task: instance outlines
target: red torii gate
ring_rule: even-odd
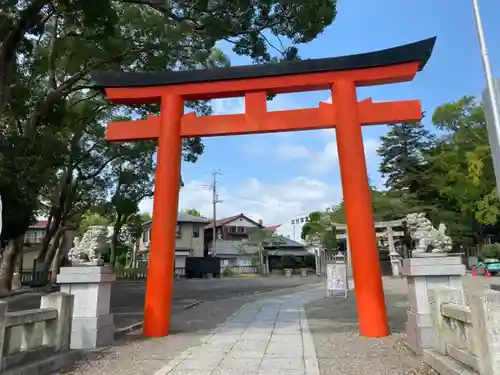
[[[411,81],[425,65],[432,52],[436,37],[385,50],[356,55],[263,65],[258,65],[191,71],[148,73],[94,72],[92,88],[104,89],[108,99],[121,104],[140,104],[161,103],[160,116],[150,116],[144,120],[117,122],[108,125],[106,139],[115,142],[158,139],[158,143],[151,248],[149,258],[143,331],[145,336],[159,337],[169,335],[174,271],[175,237],[180,176],[182,137],[230,135],[320,129],[335,127],[352,261],[360,329],[361,335],[369,337],[388,336],[389,330],[374,225],[362,137],[362,125],[386,124],[420,120],[422,116],[421,106],[418,100],[383,103],[374,103],[369,99],[357,102],[356,87]],[[319,108],[267,112],[266,95],[330,89],[332,93],[332,104],[320,103]],[[245,114],[240,114],[197,117],[195,113],[184,114],[184,100],[205,100],[231,97],[245,97]]]

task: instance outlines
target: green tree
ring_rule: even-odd
[[[448,222],[455,237],[461,241],[466,241],[467,237],[473,237],[475,242],[482,245],[484,226],[498,223],[500,213],[494,172],[486,126],[483,105],[473,97],[467,96],[457,101],[445,104],[437,108],[433,116],[433,121],[436,127],[443,133],[435,147],[428,152],[428,157],[432,165],[432,184],[439,194],[439,202],[441,206],[445,205],[443,212],[447,212],[449,217]],[[453,227],[454,223],[460,223],[456,231]]]
[[[254,252],[254,256],[252,260],[253,265],[259,266],[261,268],[261,272],[264,273],[265,272],[264,255],[266,248],[273,248],[278,249],[285,243],[285,239],[280,235],[278,235],[275,231],[262,228],[255,228],[249,235],[246,245],[258,249],[258,251]]]
[[[129,156],[111,163],[109,174],[110,180],[112,184],[111,188],[112,194],[108,207],[108,213],[113,219],[113,234],[111,239],[110,254],[110,263],[114,266],[116,258],[116,250],[119,245],[119,241],[122,229],[125,224],[130,221],[132,217],[139,214],[139,203],[145,198],[153,197],[154,189],[153,183],[154,179],[154,154],[155,148],[153,144],[149,142],[130,144]]]
[[[76,236],[77,235],[81,237],[87,231],[90,226],[109,226],[111,223],[109,219],[108,218],[97,213],[91,213],[84,215],[82,219],[76,232]]]
[[[330,252],[334,252],[338,246],[336,235],[336,228],[334,223],[332,220],[332,210],[328,210],[324,212],[314,212],[310,214],[307,221],[302,228],[301,238],[313,244],[318,244],[320,245]]]
[[[193,216],[199,217],[203,217],[199,211],[193,208],[189,209],[183,210],[183,213]]]
[[[379,169],[382,175],[386,180],[385,184],[387,188],[405,195],[414,195],[420,192],[426,188],[422,183],[422,177],[426,171],[426,161],[423,155],[424,150],[428,149],[432,144],[433,137],[429,131],[423,128],[422,123],[400,123],[392,126],[390,131],[385,135],[381,137],[382,144],[377,151],[382,160]]]
[[[284,0],[266,1],[245,1],[219,0],[208,2],[189,0],[178,2],[169,2],[153,0],[79,0],[73,1],[25,0],[6,0],[0,6],[0,111],[14,96],[10,89],[16,80],[15,75],[23,67],[17,56],[22,53],[29,59],[37,41],[41,39],[49,26],[57,29],[66,28],[74,37],[74,42],[81,42],[79,55],[86,54],[93,60],[93,53],[112,51],[109,47],[118,47],[115,36],[119,31],[117,24],[121,22],[143,22],[150,13],[157,17],[155,24],[136,29],[139,33],[128,33],[128,30],[122,29],[127,37],[132,38],[138,34],[142,36],[150,32],[161,32],[163,39],[148,39],[148,43],[137,50],[133,44],[125,44],[119,53],[120,57],[129,54],[136,55],[139,61],[149,49],[153,49],[168,35],[172,43],[163,50],[174,55],[203,55],[207,49],[211,50],[218,41],[225,40],[233,44],[233,49],[237,54],[250,56],[255,62],[265,62],[273,59],[270,49],[278,50],[280,59],[295,60],[298,51],[296,47],[276,48],[274,43],[269,43],[269,35],[288,38],[295,44],[310,42],[332,23],[336,15],[336,0],[313,0],[301,3]],[[118,56],[109,53],[106,62],[117,64]],[[86,72],[82,72],[77,81],[84,77]],[[90,68],[94,61],[87,61]]]
[[[336,0],[314,0],[301,4],[291,3],[287,0],[274,1],[238,2],[219,0],[208,4],[194,0],[172,3],[149,0],[62,1],[30,0],[9,0],[0,4],[0,118],[3,124],[1,143],[9,146],[1,154],[2,168],[0,187],[8,202],[7,210],[16,213],[5,226],[21,233],[25,231],[38,209],[43,208],[58,213],[53,215],[46,239],[59,233],[69,224],[74,225],[85,212],[84,206],[97,192],[90,180],[84,183],[68,171],[73,167],[68,158],[68,144],[77,138],[79,119],[89,119],[88,111],[78,112],[77,103],[97,99],[100,94],[85,89],[89,81],[89,72],[97,69],[149,71],[156,70],[183,70],[228,65],[228,60],[215,46],[220,40],[230,43],[237,54],[249,56],[254,62],[261,63],[298,59],[298,50],[294,45],[311,41],[336,17]],[[116,117],[116,113],[130,117],[158,113],[158,106],[143,106],[123,109],[106,103],[107,107],[98,121],[102,125]],[[184,150],[187,155],[199,155],[204,149],[199,138],[184,140]],[[56,191],[59,196],[41,204],[39,200],[44,188],[50,189],[55,180],[58,185]],[[204,114],[210,113],[210,107],[205,102],[190,102],[186,104]],[[45,244],[39,258],[48,263],[51,253]],[[17,185],[11,185],[12,193],[7,194],[7,186],[17,178]],[[6,230],[2,237],[16,238],[12,232]],[[73,215],[63,213],[75,207],[80,207]],[[74,191],[85,191],[84,195],[75,199]],[[284,43],[273,43],[273,39],[288,38]],[[2,259],[15,259],[16,253]],[[24,165],[16,162],[24,158]],[[69,203],[62,197],[71,197]]]

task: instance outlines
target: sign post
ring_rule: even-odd
[[[347,297],[347,293],[349,288],[347,274],[347,270],[346,257],[340,252],[335,256],[333,261],[328,261],[326,267],[327,272],[326,283],[326,293],[327,297],[332,297],[343,294],[345,299]]]

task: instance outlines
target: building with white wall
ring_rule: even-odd
[[[301,214],[303,215],[298,215],[292,218],[284,223],[276,229],[277,234],[279,234],[283,236],[291,239],[302,244],[305,244],[301,237],[302,229],[304,225],[308,220],[309,214]]]

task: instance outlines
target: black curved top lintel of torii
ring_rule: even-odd
[[[145,72],[130,72],[98,71],[92,72],[89,88],[101,90],[105,88],[165,86],[206,82],[215,82],[235,80],[305,74],[373,68],[398,65],[413,62],[419,62],[419,70],[423,69],[431,55],[436,41],[435,37],[412,43],[383,50],[338,57],[314,59],[256,65],[241,66],[183,71]]]

